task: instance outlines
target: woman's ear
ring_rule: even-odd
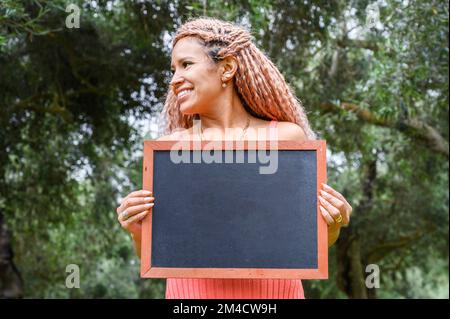
[[[235,57],[231,55],[229,55],[220,61],[221,65],[221,69],[220,67],[222,80],[223,81],[225,82],[231,80],[234,76],[237,70],[238,65],[237,61]]]

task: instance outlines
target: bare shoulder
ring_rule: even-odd
[[[307,140],[306,134],[305,133],[303,129],[298,124],[291,122],[278,122],[277,126],[278,128],[278,136],[279,140],[303,141]]]
[[[155,140],[157,141],[170,141],[189,140],[190,134],[190,130],[188,129],[178,129],[180,130],[176,130],[170,134],[165,135],[160,137]]]
[[[173,138],[172,134],[167,134],[169,135],[160,136],[160,137],[155,140],[157,141],[172,141],[173,139]]]

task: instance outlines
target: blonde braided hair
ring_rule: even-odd
[[[181,38],[190,36],[198,39],[207,49],[209,55],[216,62],[229,55],[235,56],[238,64],[238,68],[234,77],[236,90],[246,110],[251,114],[259,118],[270,120],[287,121],[300,125],[309,139],[315,139],[316,135],[311,129],[301,102],[297,99],[276,66],[253,44],[251,35],[246,29],[228,22],[212,18],[197,18],[183,24],[177,31],[172,43],[172,49]],[[190,128],[193,124],[194,115],[188,115],[182,114],[177,106],[176,99],[173,89],[169,87],[162,114],[166,119],[167,123],[164,133],[168,134],[177,128]]]

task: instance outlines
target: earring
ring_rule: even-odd
[[[224,88],[228,87],[227,86],[227,85],[224,81],[222,84],[223,89]]]

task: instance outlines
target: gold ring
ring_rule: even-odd
[[[338,223],[341,223],[343,218],[342,219],[342,215],[340,213],[338,217],[335,221]]]

